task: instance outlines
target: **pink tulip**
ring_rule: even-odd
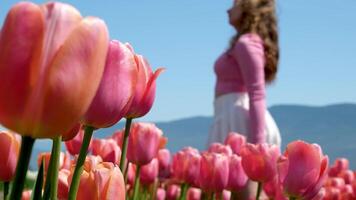
[[[8,182],[12,179],[15,173],[20,147],[20,138],[15,134],[8,131],[1,131],[0,134],[0,181]]]
[[[154,158],[151,162],[147,164],[142,166],[140,172],[140,183],[144,185],[149,185],[153,183],[155,183],[154,182],[158,176],[159,168],[159,166],[157,158]]]
[[[62,135],[62,141],[66,141],[71,140],[77,135],[82,128],[82,125],[79,123],[76,124],[68,131],[63,134]]]
[[[134,186],[135,179],[136,173],[136,165],[135,165],[131,163],[130,162],[128,166],[127,179],[127,183],[132,186]]]
[[[277,170],[277,159],[280,154],[279,149],[276,145],[269,145],[265,143],[263,144],[256,144],[258,145],[251,144],[247,144],[243,146],[240,153],[242,158],[242,165],[245,172],[250,179],[254,181],[261,182],[267,182],[272,180],[276,176]]]
[[[209,147],[208,152],[215,153],[220,153],[224,154],[229,157],[230,156],[233,154],[232,149],[231,150],[230,146],[225,145],[218,143],[212,143]]]
[[[112,40],[109,45],[108,53],[106,59],[106,63],[104,73],[98,91],[87,112],[84,116],[84,123],[93,127],[99,128],[110,127],[119,121],[127,112],[131,103],[137,77],[137,70],[134,55],[128,46],[116,40]]]
[[[27,190],[23,191],[21,200],[30,200],[31,198],[32,190]]]
[[[180,183],[189,183],[190,185],[197,186],[199,185],[199,182],[198,182],[200,170],[201,156],[198,150],[191,147],[187,147],[176,153],[173,157],[172,166],[172,172],[174,179],[175,179]]]
[[[215,199],[218,200],[230,200],[231,198],[231,192],[227,190],[223,190],[222,193],[217,193]]]
[[[233,132],[231,132],[225,140],[225,145],[226,145],[230,146],[234,154],[240,155],[241,148],[246,144],[246,137],[243,135]]]
[[[78,155],[80,151],[81,146],[83,141],[84,135],[84,131],[83,126],[79,131],[77,135],[72,139],[65,142],[65,145],[68,152],[72,155]],[[92,141],[91,141],[89,146],[88,151],[91,151]]]
[[[148,164],[155,156],[156,158],[159,148],[159,143],[162,136],[163,132],[152,123],[145,123],[139,122],[141,123],[133,123],[131,127],[128,144],[127,159],[131,162],[138,165],[143,165]]]
[[[283,195],[283,190],[282,186],[279,181],[278,176],[275,176],[274,179],[273,179],[269,181],[264,183],[263,185],[263,189],[265,193],[269,198],[270,199],[280,200],[284,200],[288,199]]]
[[[329,176],[334,177],[338,176],[338,174],[345,170],[348,170],[349,168],[349,161],[345,158],[337,158],[334,163],[334,165],[330,167],[329,172],[328,171]]]
[[[120,130],[119,130],[115,132],[114,133],[111,137],[120,147],[122,150],[122,146],[124,135],[124,129]]]
[[[127,118],[137,118],[146,115],[152,107],[155,97],[156,84],[156,80],[160,73],[164,71],[163,67],[158,69],[153,73],[151,68],[147,60],[143,56],[135,54],[135,58],[138,76],[133,97],[132,102],[128,111],[125,116]],[[131,49],[133,52],[132,48]]]
[[[100,156],[103,160],[105,162],[111,162],[115,164],[119,164],[121,155],[121,149],[113,139],[94,139],[91,146],[92,148],[92,154],[95,155]]]
[[[59,170],[64,169],[65,169],[69,170],[71,166],[71,162],[70,155],[67,153],[60,152],[59,165]],[[39,167],[41,165],[41,161],[44,160],[44,173],[46,176],[48,168],[50,162],[51,154],[50,152],[43,152],[39,154],[38,157],[37,162]]]
[[[222,192],[223,189],[226,188],[228,182],[229,172],[229,163],[228,158],[227,156],[223,154],[213,153],[208,153],[206,152],[202,154],[202,155],[200,167],[200,171],[199,180],[200,186],[204,191],[211,192]]]
[[[348,184],[352,184],[353,181],[354,183],[355,178],[354,174],[352,170],[343,170],[345,171],[341,171],[338,176],[338,177],[342,177],[340,178],[344,179],[345,183]]]
[[[201,189],[192,187],[190,187],[187,192],[187,200],[200,200],[201,198],[201,193],[202,193]]]
[[[171,156],[170,151],[167,149],[160,149],[157,156],[159,163],[159,177],[162,178],[166,178],[170,176],[170,171],[171,163],[170,165]]]
[[[232,191],[237,192],[242,190],[245,186],[247,184],[248,178],[246,174],[243,169],[241,162],[241,157],[235,154],[229,157],[229,175],[227,188]]]
[[[158,188],[156,194],[156,200],[165,200],[166,198],[166,191],[162,188]]]
[[[58,195],[57,193],[58,200],[64,200],[68,198],[69,187],[68,178],[70,174],[70,171],[66,169],[61,169],[58,174]]]
[[[309,144],[305,142],[301,141],[296,141],[289,143],[287,147],[283,157],[279,160],[278,165],[279,174],[282,185],[283,183],[284,191],[290,196],[306,199],[306,200],[311,199],[318,194],[320,189],[324,183],[327,177],[328,157],[323,155],[321,149],[318,145],[314,144]]]
[[[166,192],[166,196],[167,200],[177,200],[179,198],[181,191],[180,187],[178,185],[172,184],[170,185],[169,185]]]
[[[326,181],[325,186],[332,187],[334,187],[341,188],[345,186],[345,180],[343,178],[337,177],[331,177]]]
[[[0,40],[0,78],[2,82],[0,86],[0,123],[6,127],[27,136],[35,138],[52,138],[66,132],[76,124],[87,110],[96,93],[103,73],[108,46],[108,33],[105,23],[100,19],[93,17],[83,18],[75,8],[67,4],[52,2],[39,6],[28,1],[18,3],[12,7],[7,16],[1,31]]]
[[[80,183],[76,200],[101,199],[112,199],[125,200],[125,186],[123,176],[119,168],[112,163],[106,162],[98,162],[98,159],[94,157],[87,157],[83,168],[84,168],[82,175],[80,177]],[[71,183],[71,179],[73,175],[74,168],[72,168],[70,176],[68,178],[68,182]]]

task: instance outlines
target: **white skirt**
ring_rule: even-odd
[[[213,123],[210,130],[208,141],[208,145],[215,142],[223,143],[228,134],[233,131],[246,136],[249,132],[249,98],[247,93],[230,93],[218,97],[214,102],[214,116]],[[265,124],[266,142],[270,144],[275,144],[281,147],[281,138],[279,130],[274,120],[267,109],[265,115]]]

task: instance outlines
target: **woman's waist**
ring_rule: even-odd
[[[223,93],[219,95],[215,96],[214,103],[214,108],[220,110],[230,109],[230,108],[235,106],[239,106],[243,107],[248,108],[249,104],[249,97],[247,92],[243,91],[239,92],[235,92]]]

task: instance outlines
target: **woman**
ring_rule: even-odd
[[[214,123],[210,132],[208,144],[215,142],[223,142],[229,132],[233,131],[245,135],[249,143],[261,143],[265,142],[278,145],[281,143],[280,134],[274,120],[266,109],[265,96],[265,85],[270,83],[274,80],[276,75],[279,56],[277,24],[275,13],[275,0],[235,0],[233,6],[228,10],[229,22],[235,29],[237,33],[232,39],[228,50],[221,55],[217,60],[214,67],[217,78],[215,90],[214,113]]]
[[[272,144],[281,145],[281,140],[279,131],[274,120],[266,109],[265,96],[265,85],[272,82],[276,76],[279,54],[277,24],[275,13],[275,0],[235,0],[233,6],[228,10],[229,18],[229,22],[235,29],[237,33],[232,39],[228,50],[221,55],[217,60],[214,67],[217,78],[215,90],[214,113],[214,123],[210,132],[208,144],[215,142],[223,142],[230,131],[237,132],[246,136],[249,143],[261,143],[266,142]],[[257,185],[250,181],[245,190],[238,195],[236,199],[248,199],[256,193]]]

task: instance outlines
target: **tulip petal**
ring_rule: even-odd
[[[75,124],[72,123],[78,121],[81,116],[86,112],[97,90],[103,73],[108,44],[108,34],[105,23],[99,19],[95,18],[85,18],[77,27],[66,40],[57,53],[52,61],[50,70],[49,70],[46,82],[47,87],[45,95],[44,109],[47,113],[43,113],[41,121],[44,123],[39,125],[35,133],[37,137],[50,137],[68,130]]]
[[[24,122],[23,116],[29,96],[38,78],[38,74],[37,72],[39,68],[41,55],[44,32],[44,17],[39,6],[29,2],[21,2],[12,7],[7,16],[1,32],[0,43],[0,77],[1,81],[0,88],[0,120],[5,127],[8,127],[17,132],[24,133],[26,129]],[[11,92],[9,92],[9,88],[11,88]]]
[[[128,47],[118,41],[111,41],[109,47],[104,73],[97,93],[88,111],[85,116],[85,123],[98,128],[102,128],[111,126],[120,120],[128,110],[130,105],[134,90],[135,83],[137,78],[136,67],[134,56]]]

